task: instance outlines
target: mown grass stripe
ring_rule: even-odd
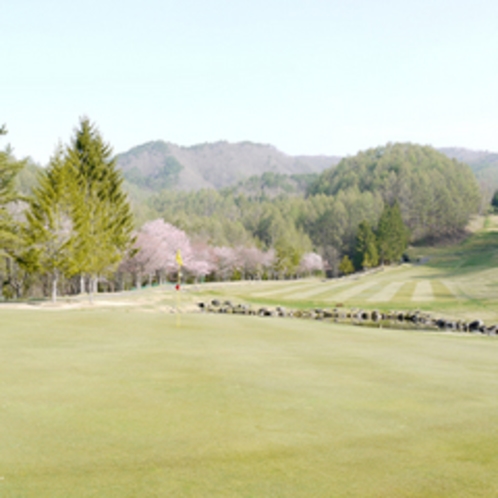
[[[433,288],[430,281],[426,280],[421,281],[417,282],[411,298],[411,302],[421,302],[433,301],[434,297]]]
[[[398,290],[394,296],[393,295],[392,301],[398,303],[407,303],[411,301],[417,282],[413,280],[411,280],[404,283],[402,287]]]
[[[450,295],[451,296],[456,298],[461,297],[461,294],[459,290],[458,291],[458,286],[456,282],[450,282],[446,280],[440,280],[440,282],[447,290]]]
[[[301,290],[298,288],[294,288],[291,292],[287,292],[281,295],[285,297],[285,298],[293,300],[298,299],[306,299],[315,295],[318,294],[330,292],[330,287],[322,283],[318,282],[312,286],[308,286]]]
[[[314,282],[292,281],[284,281],[280,285],[276,285],[268,284],[272,286],[269,288],[267,287],[262,290],[256,290],[251,292],[252,296],[257,297],[269,297],[278,294],[284,295],[291,294],[297,292],[302,293],[303,290],[310,288],[314,288],[315,284]]]
[[[391,301],[398,291],[404,284],[406,282],[400,281],[395,282],[391,282],[386,286],[379,292],[367,300],[370,302],[387,302]]]
[[[345,301],[354,297],[360,294],[369,289],[378,283],[375,281],[368,281],[361,284],[354,285],[351,287],[335,295],[334,298],[338,301]]]
[[[447,285],[445,285],[442,281],[438,280],[433,280],[432,284],[434,295],[437,300],[448,300],[453,298],[454,296],[453,292],[449,289]]]

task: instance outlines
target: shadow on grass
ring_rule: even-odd
[[[426,276],[423,278],[449,278],[463,276],[467,276],[473,273],[498,266],[498,232],[482,232],[475,235],[456,246],[443,250],[428,261],[425,266],[440,271],[432,276]]]

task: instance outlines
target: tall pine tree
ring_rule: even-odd
[[[409,238],[409,232],[403,221],[399,205],[396,201],[392,206],[386,204],[380,218],[378,223],[377,234],[378,251],[380,260],[382,264],[387,263],[391,263],[399,261],[408,244]]]
[[[56,302],[59,278],[72,276],[76,272],[75,247],[76,239],[74,219],[78,208],[76,203],[79,198],[76,180],[73,169],[69,167],[60,147],[53,156],[47,169],[40,173],[38,185],[34,190],[26,216],[27,221],[26,234],[29,249],[23,258],[25,266],[32,271],[49,276],[51,281],[51,290],[52,300]]]
[[[15,185],[16,176],[24,166],[23,162],[16,161],[12,156],[10,149],[8,147],[4,150],[0,150],[0,255],[4,255],[15,248],[20,242],[18,226],[13,220],[9,206],[20,198],[16,190]],[[7,132],[5,126],[0,126],[0,135],[5,135]]]
[[[98,278],[116,267],[132,244],[133,218],[127,197],[122,188],[123,179],[120,172],[116,169],[116,160],[113,156],[111,146],[105,143],[96,127],[86,118],[82,118],[71,145],[67,150],[67,163],[73,170],[79,191],[74,199],[74,219],[76,235],[75,246],[75,259],[80,275],[89,277],[89,293],[96,292]]]
[[[375,267],[379,264],[379,259],[377,247],[377,243],[375,235],[367,221],[360,222],[356,236],[356,241],[354,259],[354,265],[357,270],[365,268]]]

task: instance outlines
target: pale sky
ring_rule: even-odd
[[[0,148],[10,142],[17,157],[29,156],[45,165],[59,141],[68,143],[81,116],[88,115],[117,153],[157,138],[184,146],[221,140],[268,143],[289,154],[352,155],[361,150],[391,142],[406,141],[439,147],[454,146],[498,152],[498,2],[491,0],[331,0],[84,0],[4,0],[0,7],[0,124],[5,123],[10,133],[0,139]]]

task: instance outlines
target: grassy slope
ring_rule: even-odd
[[[23,312],[3,309],[0,318],[0,370],[1,388],[0,423],[0,491],[1,497],[61,497],[244,496],[473,497],[498,495],[495,469],[498,462],[498,392],[497,341],[488,337],[379,330],[304,321],[216,315],[183,315],[179,327],[174,316],[155,311],[89,310]]]
[[[205,291],[206,298],[213,295],[260,304],[280,304],[293,307],[333,307],[340,303],[345,306],[387,310],[420,309],[458,318],[480,318],[490,323],[498,322],[498,227],[496,219],[488,218],[486,227],[458,245],[440,248],[413,248],[412,253],[413,259],[420,258],[424,264],[409,264],[388,268],[369,275],[356,275],[347,278],[332,280],[309,279],[305,281],[260,282],[222,285],[216,285]]]

